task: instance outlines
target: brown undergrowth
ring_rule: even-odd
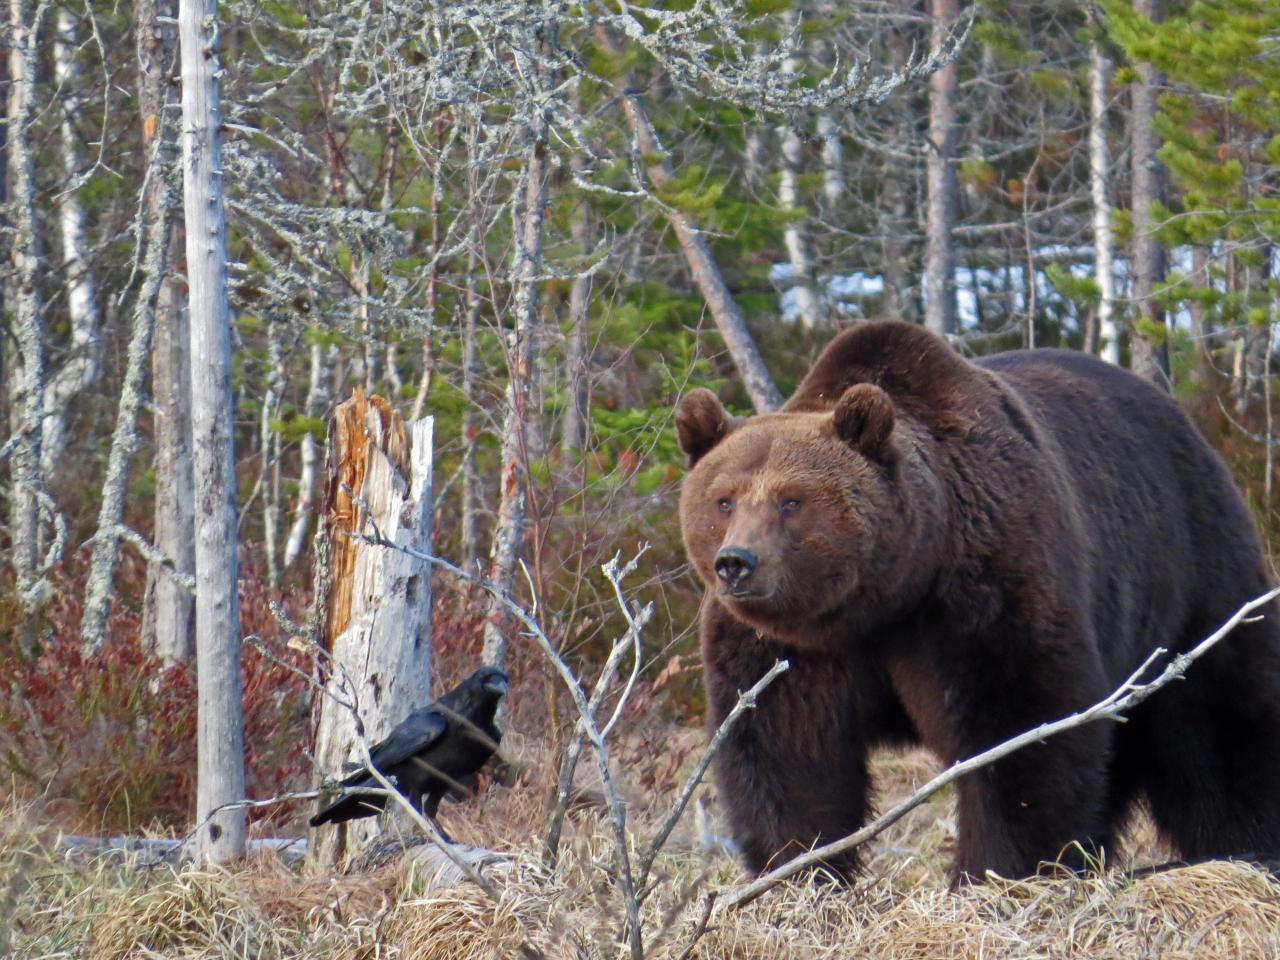
[[[429,890],[414,867],[394,864],[372,873],[314,876],[264,855],[228,870],[141,866],[136,861],[71,859],[59,853],[55,833],[37,828],[35,807],[0,810],[0,955],[22,958],[66,956],[113,960],[129,957],[469,960],[543,955],[548,958],[614,958],[628,955],[619,934],[622,909],[612,871],[612,840],[602,809],[588,801],[572,812],[559,867],[549,875],[540,858],[543,811],[542,746],[517,739],[508,747],[525,771],[513,787],[491,784],[480,797],[443,811],[451,833],[511,855],[514,869],[492,878],[499,895],[495,903],[474,886]],[[784,885],[739,911],[717,918],[690,956],[706,958],[972,958],[1236,958],[1280,955],[1280,883],[1255,866],[1239,863],[1213,863],[1134,878],[1118,868],[1093,876],[1016,882],[1001,879],[953,892],[946,885],[946,864],[955,829],[948,796],[924,805],[872,844],[865,878],[850,889],[804,881]],[[670,960],[680,957],[698,920],[701,894],[739,877],[728,857],[702,849],[690,815],[656,865],[657,887],[642,909],[648,957]],[[875,771],[886,801],[928,778],[934,767],[921,753],[879,756]],[[667,798],[654,803],[640,775],[623,765],[621,778],[638,846],[644,843]],[[1162,859],[1166,855],[1140,822],[1128,844],[1138,863]],[[685,730],[672,734],[677,747],[698,734]]]

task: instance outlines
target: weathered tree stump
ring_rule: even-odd
[[[431,545],[433,418],[427,417],[406,425],[386,400],[357,391],[335,409],[328,428],[327,485],[319,537],[328,563],[317,563],[317,602],[324,613],[317,641],[328,655],[319,666],[326,688],[316,707],[315,759],[319,770],[331,776],[341,774],[345,763],[360,760],[353,709],[358,713],[368,745],[380,740],[414,708],[430,701],[431,611],[431,572],[429,564],[360,538],[357,534],[376,535],[403,546],[428,551]],[[376,817],[311,831],[308,858],[312,864],[334,866],[342,856],[365,846],[378,832]]]

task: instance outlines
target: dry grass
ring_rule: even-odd
[[[0,811],[0,956],[112,959],[131,957],[382,960],[478,960],[536,955],[577,960],[626,956],[619,929],[622,911],[611,875],[609,830],[598,809],[573,814],[559,871],[548,878],[537,857],[542,815],[539,785],[526,784],[450,810],[446,818],[452,832],[471,842],[483,840],[515,857],[511,873],[493,878],[501,897],[495,904],[474,887],[428,891],[413,870],[397,864],[366,875],[307,876],[265,857],[231,871],[142,867],[122,862],[73,863],[57,856],[53,837],[34,828],[32,811]],[[998,879],[954,893],[947,889],[945,870],[954,826],[946,797],[916,811],[872,845],[865,879],[851,890],[801,881],[774,891],[737,913],[719,918],[691,954],[703,958],[1126,958],[1231,958],[1280,956],[1280,883],[1256,867],[1235,863],[1208,864],[1134,879],[1115,869],[1100,876],[1016,882]],[[658,862],[659,883],[643,910],[649,957],[666,960],[679,957],[697,920],[701,893],[738,876],[732,863],[700,854],[687,827]],[[898,797],[932,769],[920,754],[880,758],[876,772],[886,794]],[[1144,825],[1129,840],[1140,861],[1164,857]],[[644,809],[638,800],[632,804],[641,837],[659,811]]]

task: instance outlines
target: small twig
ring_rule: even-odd
[[[748,690],[740,693],[736,704],[722,722],[704,751],[697,765],[685,781],[670,812],[651,843],[640,863],[638,874],[638,883],[641,889],[641,902],[651,891],[644,889],[652,865],[681,817],[712,760],[738,720],[747,710],[755,708],[759,696],[776,678],[789,669],[789,661],[779,659],[767,673]]]
[[[698,922],[687,944],[675,960],[687,960],[696,945],[709,929],[709,923],[714,909],[718,891],[713,890],[704,894],[701,914]]]
[[[1168,651],[1157,647],[1136,670],[1110,695],[1087,709],[1056,721],[1040,725],[972,757],[954,764],[901,802],[853,834],[816,848],[747,883],[726,890],[718,908],[722,911],[740,908],[795,874],[858,847],[883,831],[933,795],[960,778],[1029,745],[1100,719],[1124,720],[1123,712],[1139,704],[1173,680],[1181,678],[1190,666],[1242,622],[1248,621],[1249,614],[1280,596],[1280,586],[1244,605],[1217,630],[1190,651],[1175,655],[1154,679],[1140,684],[1139,679],[1156,660]]]

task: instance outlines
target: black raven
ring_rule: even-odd
[[[398,790],[418,809],[434,820],[442,796],[460,791],[458,780],[478,771],[495,751],[502,734],[494,722],[498,702],[508,689],[507,675],[496,668],[485,666],[433,703],[414,711],[369,752],[374,768],[394,782]],[[384,809],[387,797],[365,792],[380,786],[363,764],[340,782],[349,788],[310,819],[311,827],[376,815]]]

